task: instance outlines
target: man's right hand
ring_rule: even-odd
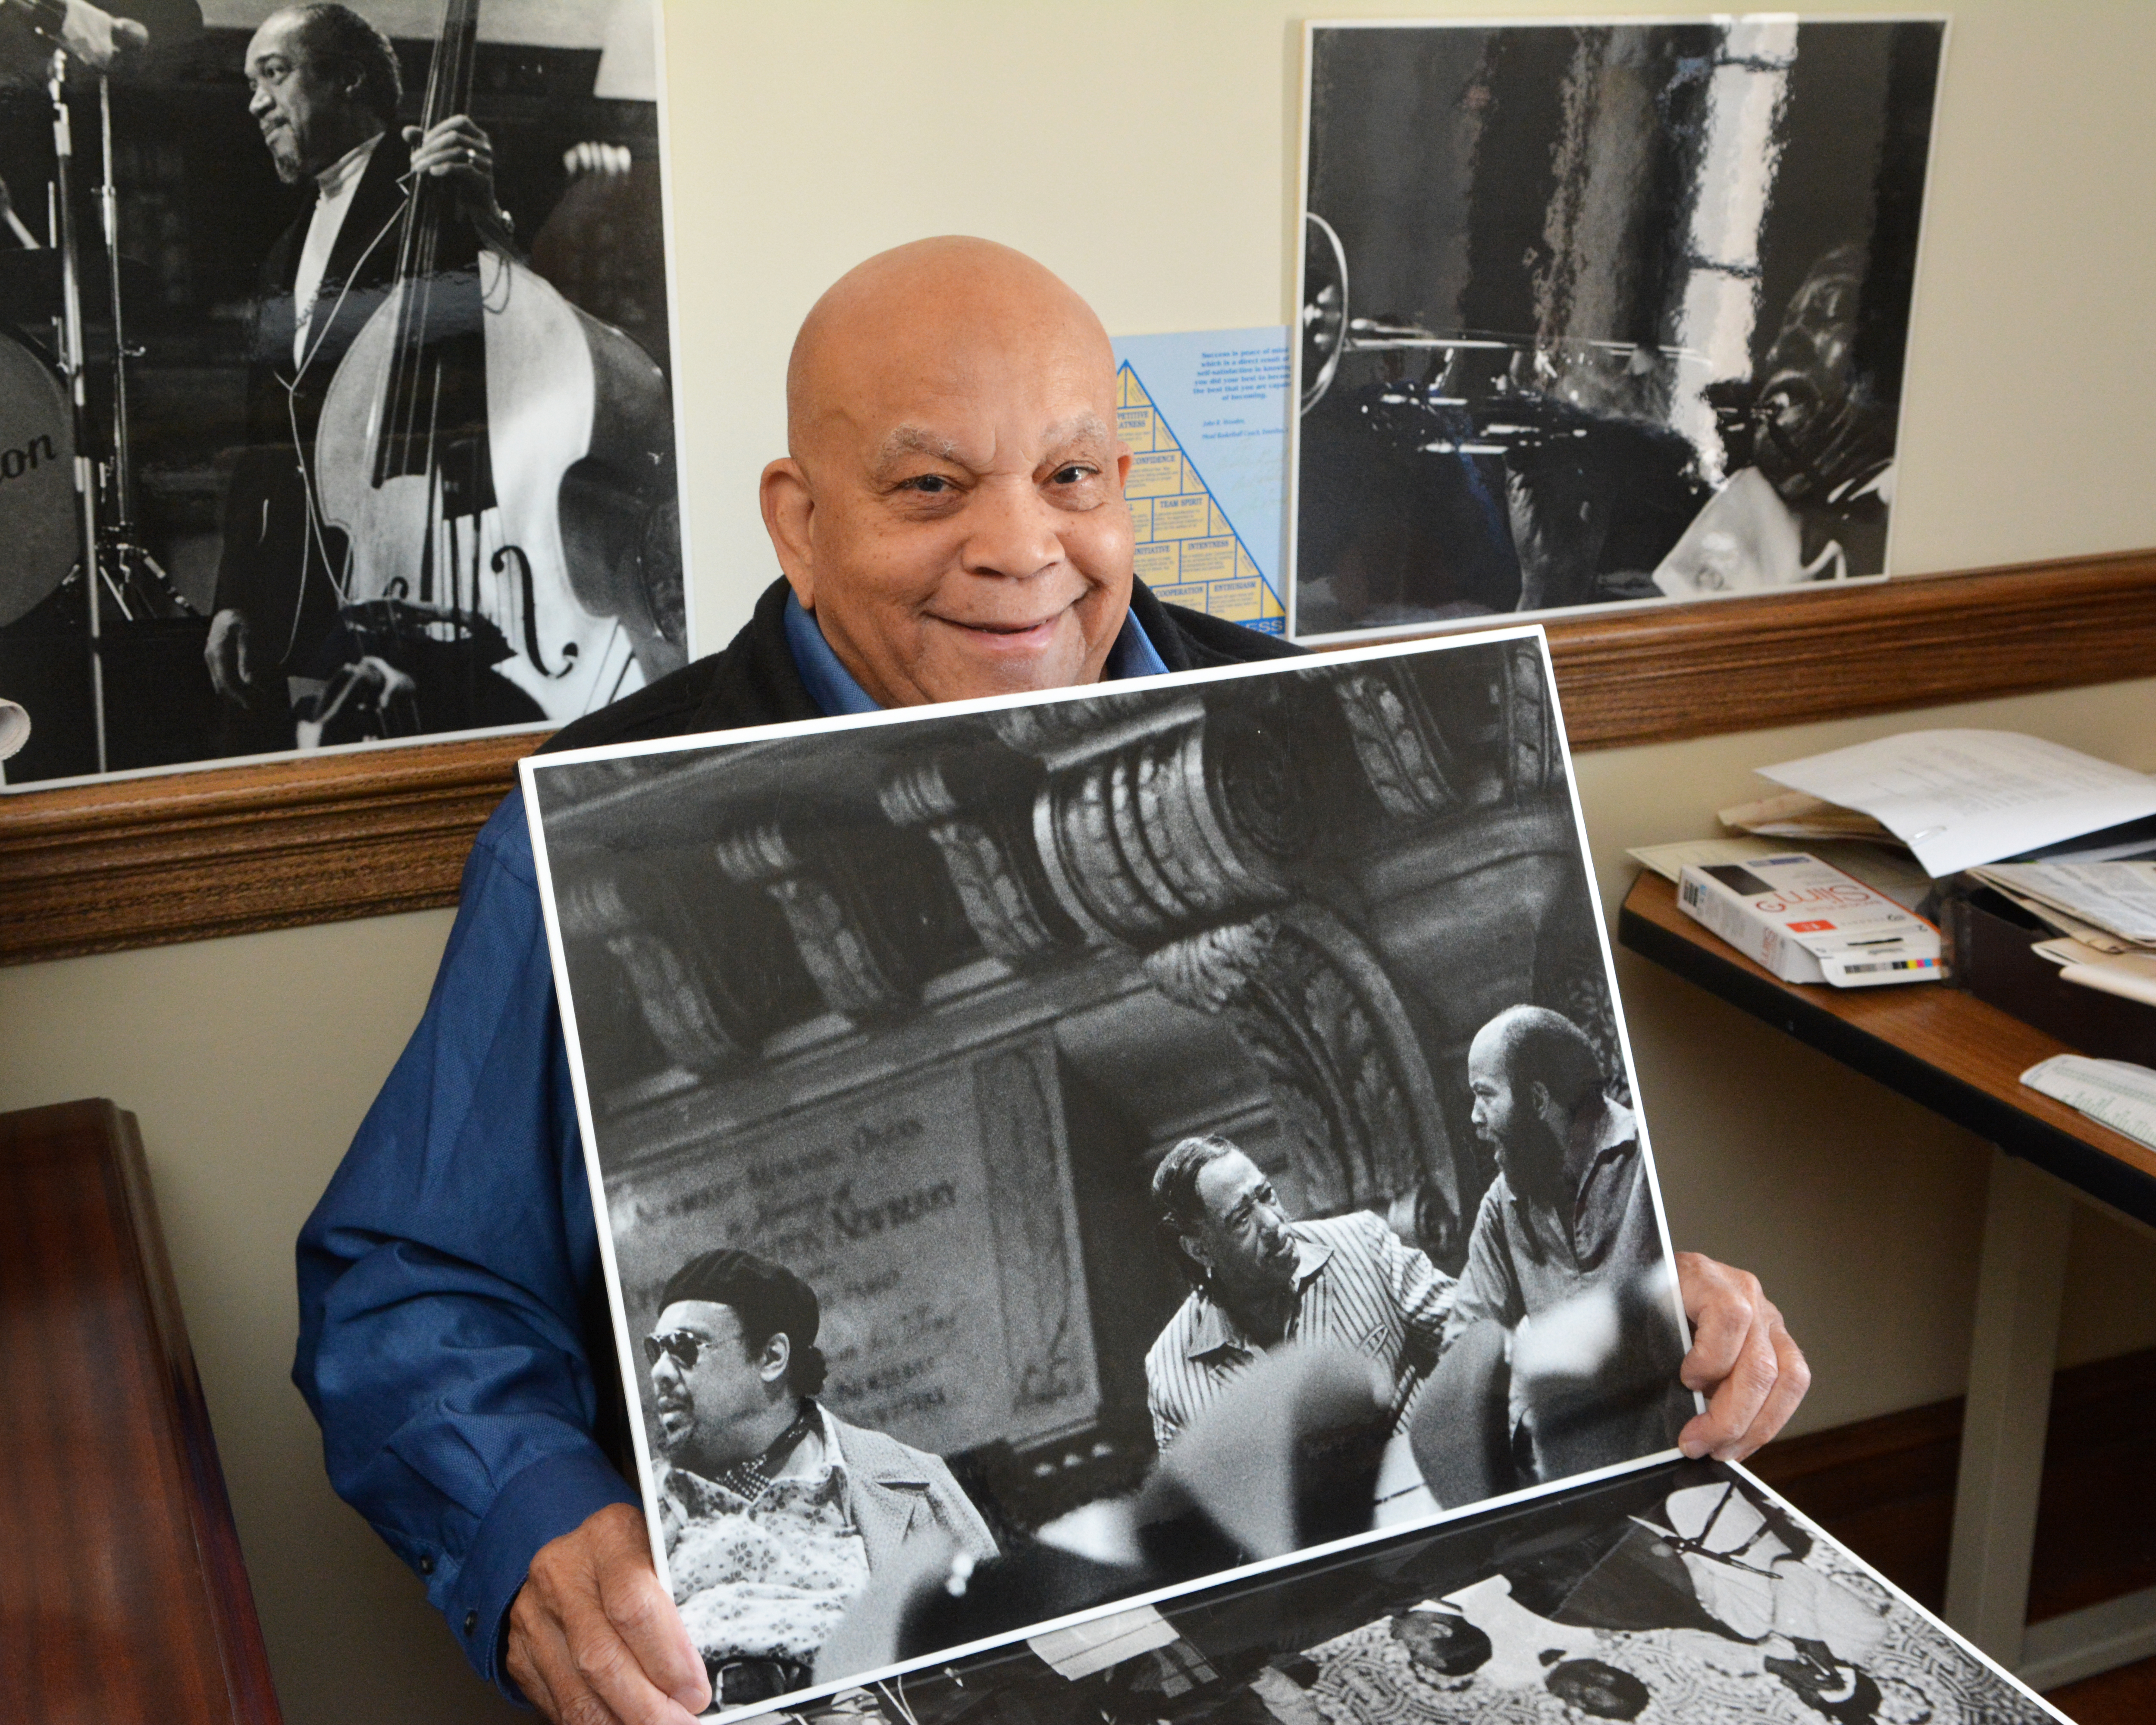
[[[248,630],[244,615],[237,610],[228,608],[217,611],[212,619],[204,649],[205,660],[213,685],[218,696],[237,705],[247,705],[251,698]]]
[[[550,1542],[536,1553],[511,1610],[505,1664],[527,1700],[557,1725],[685,1725],[711,1702],[711,1689],[701,1661],[654,1568],[644,1519],[635,1508],[616,1503],[597,1512],[576,1529]]]

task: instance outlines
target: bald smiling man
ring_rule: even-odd
[[[616,1378],[598,1247],[523,807],[513,793],[484,827],[465,870],[458,915],[427,1011],[298,1243],[301,1329],[293,1376],[321,1425],[331,1482],[418,1575],[481,1676],[556,1720],[676,1725],[711,1703],[710,1682],[651,1562],[636,1490],[613,1467],[595,1432]],[[1245,662],[1298,651],[1279,639],[1160,602],[1134,579],[1132,529],[1122,493],[1131,456],[1115,435],[1113,352],[1098,320],[1069,286],[1020,254],[982,240],[940,238],[875,256],[834,284],[803,321],[788,371],[788,453],[762,474],[761,507],[782,572],[729,646],[560,732],[549,748],[581,747]],[[1681,1439],[1690,1453],[1742,1457],[1780,1428],[1809,1382],[1803,1359],[1753,1277],[1687,1253],[1678,1260],[1696,1336],[1682,1378],[1713,1398]]]

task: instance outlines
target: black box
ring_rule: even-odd
[[[2032,942],[2052,937],[2054,931],[1989,887],[1951,896],[1945,906],[1955,981],[1977,997],[2058,1038],[2085,1055],[2156,1066],[2156,1008],[2060,980],[2060,968],[2031,952]]]

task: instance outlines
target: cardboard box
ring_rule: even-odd
[[[1943,975],[1939,930],[1861,882],[1804,853],[1789,853],[1747,860],[1743,864],[1686,865],[1681,875],[1677,901],[1683,911],[1784,980],[1801,983],[1824,981],[1844,988],[1937,980]]]

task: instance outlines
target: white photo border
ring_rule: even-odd
[[[1537,622],[1419,641],[1374,644],[1317,656],[1267,660],[1118,682],[927,705],[526,757],[518,767],[573,1091],[640,1491],[648,1507],[654,1502],[654,1465],[642,1414],[636,1339],[630,1334],[605,1191],[590,1090],[558,915],[538,788],[540,777],[557,768],[845,732],[1042,706],[1070,705],[1108,695],[1140,694],[1517,641],[1534,642],[1558,740],[1584,892],[1589,898],[1625,1076],[1635,1104],[1635,1120],[1665,1262],[1675,1264],[1662,1194],[1648,1133],[1604,913],[1545,630]],[[1329,1555],[1680,1459],[1681,1451],[1671,1448],[1182,1582],[998,1635],[801,1689],[732,1712],[726,1717],[781,1710],[1056,1630],[1182,1596],[1220,1582],[1261,1575],[1313,1557]],[[647,1512],[647,1529],[657,1574],[670,1574],[662,1532],[656,1517]],[[1674,1273],[1666,1291],[1681,1335],[1691,1332]]]

